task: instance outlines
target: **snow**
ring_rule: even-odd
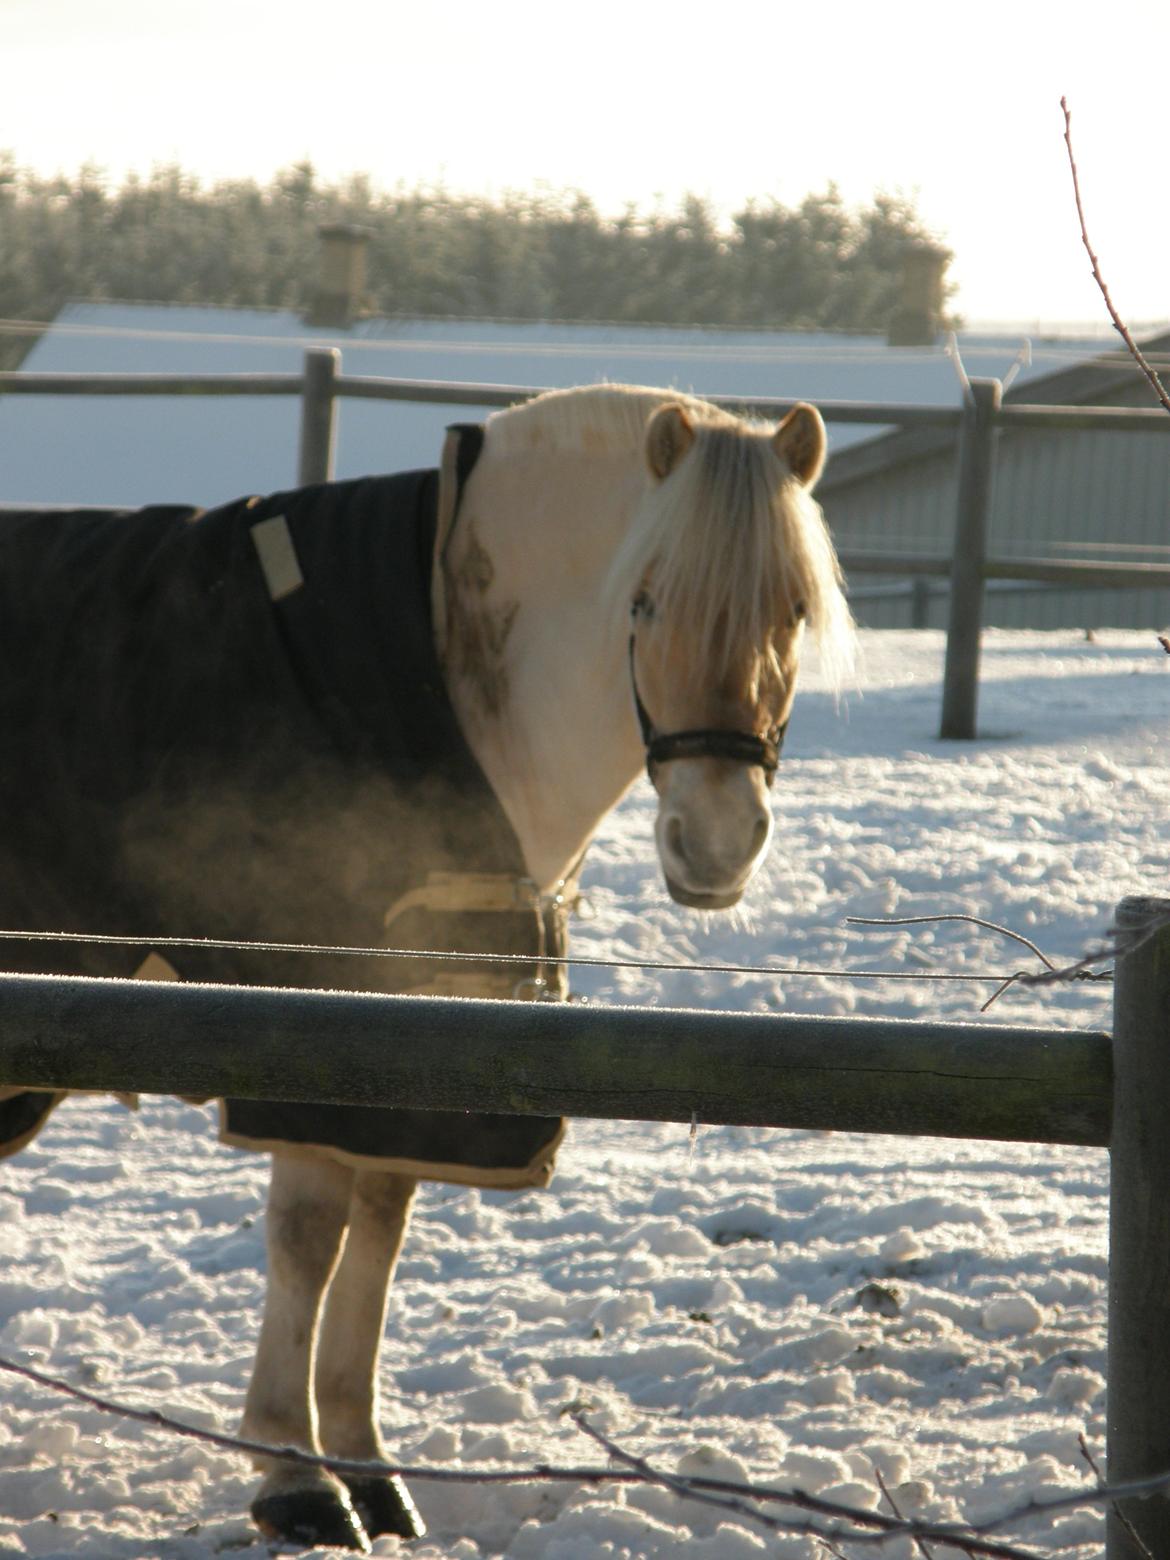
[[[551,1189],[512,1194],[427,1186],[390,1301],[382,1379],[386,1438],[403,1460],[455,1469],[598,1463],[604,1456],[564,1411],[581,1406],[608,1436],[663,1469],[765,1481],[877,1508],[877,1469],[906,1514],[982,1518],[1090,1480],[1077,1439],[1104,1455],[1107,1155],[1082,1148],[702,1126],[574,1123]],[[729,916],[699,916],[668,901],[652,854],[650,790],[642,782],[604,828],[592,853],[574,950],[591,956],[904,972],[909,980],[580,969],[573,985],[595,1001],[1109,1027],[1108,987],[1011,987],[981,1019],[998,974],[1037,966],[1028,950],[964,921],[869,929],[846,924],[853,915],[977,914],[1021,930],[1055,959],[1072,959],[1104,934],[1118,896],[1164,889],[1167,663],[1152,633],[990,633],[985,641],[979,740],[964,745],[936,740],[942,643],[936,633],[866,633],[861,687],[838,710],[814,671],[804,680],[775,792],[777,835],[768,867],[743,908]],[[239,1419],[263,1291],[264,1160],[216,1144],[209,1109],[151,1098],[136,1116],[112,1102],[76,1098],[5,1172],[0,1200],[0,1352],[98,1392],[231,1433]],[[245,1516],[254,1476],[243,1458],[109,1417],[10,1376],[0,1377],[0,1556],[185,1560],[271,1553]],[[431,1534],[411,1550],[418,1560],[595,1560],[814,1558],[818,1546],[802,1535],[775,1536],[656,1488],[417,1483],[413,1487]],[[1086,1560],[1102,1552],[1103,1516],[1082,1511],[1032,1515],[1015,1536],[1036,1550]],[[989,974],[981,983],[930,981],[939,972]]]

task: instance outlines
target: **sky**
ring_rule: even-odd
[[[1079,236],[1059,100],[1067,94],[1090,234],[1118,309],[1133,325],[1170,318],[1170,216],[1156,150],[1164,141],[1164,103],[1156,84],[1170,38],[1167,0],[1121,0],[1107,10],[1080,0],[991,0],[966,8],[907,0],[790,7],[750,0],[734,5],[595,0],[587,7],[528,0],[423,5],[417,0],[282,0],[171,0],[0,0],[0,149],[43,174],[98,163],[113,179],[173,162],[203,179],[258,178],[307,157],[327,179],[363,172],[380,188],[437,184],[466,193],[582,189],[607,213],[698,193],[727,215],[751,198],[793,204],[835,182],[849,204],[867,204],[878,190],[909,195],[932,231],[954,251],[955,306],[969,322],[1100,323],[1107,317]]]

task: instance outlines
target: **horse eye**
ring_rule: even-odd
[[[802,601],[798,601],[793,608],[793,614],[795,621],[799,622],[805,620],[807,616],[806,604]]]
[[[647,620],[653,620],[655,613],[654,601],[645,590],[640,590],[632,602],[632,611],[634,615],[642,617]]]

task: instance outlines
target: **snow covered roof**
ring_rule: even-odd
[[[889,348],[882,337],[856,335],[523,322],[367,319],[339,331],[311,327],[291,311],[77,302],[66,307],[27,355],[25,371],[214,373],[299,371],[306,346],[338,346],[346,372],[403,378],[556,386],[605,380],[668,385],[696,393],[956,406],[962,390],[952,348]],[[211,504],[245,493],[294,484],[299,411],[296,398],[132,398],[0,396],[0,502],[123,503],[170,501]],[[338,477],[434,464],[446,423],[478,416],[477,409],[346,401],[339,412]],[[1000,334],[959,333],[956,345],[967,375],[1004,377],[1014,370],[1017,386],[1075,364],[1101,349],[1100,337],[1034,342],[1008,332]],[[830,424],[831,449],[840,450],[879,431],[867,426]]]

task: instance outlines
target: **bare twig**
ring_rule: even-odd
[[[822,1537],[818,1540],[825,1554],[831,1557],[831,1560],[850,1560],[836,1543],[831,1540]]]
[[[683,1496],[719,1506],[779,1531],[799,1531],[823,1542],[847,1543],[850,1547],[880,1545],[895,1535],[993,1560],[1043,1560],[1037,1553],[991,1536],[1036,1516],[1050,1517],[1062,1511],[1112,1504],[1118,1500],[1170,1493],[1170,1471],[1144,1479],[1076,1491],[1043,1500],[1032,1499],[992,1519],[972,1524],[924,1522],[851,1506],[794,1489],[704,1477],[667,1475],[622,1449],[575,1413],[573,1420],[626,1468],[538,1465],[528,1468],[478,1471],[342,1458],[312,1453],[293,1446],[279,1446],[196,1427],[155,1410],[136,1409],[85,1390],[26,1365],[0,1357],[0,1369],[104,1412],[249,1457],[276,1458],[353,1477],[400,1476],[420,1482],[488,1484],[551,1482],[599,1485],[610,1483],[630,1485],[659,1484]],[[756,1511],[751,1503],[783,1504],[817,1517],[871,1531],[847,1533]]]
[[[874,1463],[873,1470],[878,1487],[894,1515],[901,1520],[902,1514],[878,1466]],[[922,1539],[916,1538],[914,1542],[916,1547],[925,1560],[933,1560],[933,1553]]]
[[[1021,1517],[1071,1506],[1100,1503],[1116,1497],[1118,1490],[1079,1492],[1044,1504],[1033,1503],[977,1528],[906,1520],[820,1498],[802,1491],[694,1476],[682,1478],[661,1474],[614,1446],[592,1427],[580,1424],[614,1456],[627,1464],[627,1468],[559,1467],[541,1464],[531,1468],[477,1471],[330,1457],[291,1446],[276,1446],[195,1426],[154,1410],[136,1409],[85,1390],[26,1365],[0,1357],[0,1369],[103,1412],[248,1457],[276,1458],[356,1478],[396,1475],[420,1482],[488,1484],[551,1482],[583,1484],[663,1484],[688,1498],[727,1497],[740,1504],[744,1516],[754,1512],[748,1502],[775,1502],[839,1523],[878,1531],[845,1534],[756,1512],[754,1519],[779,1531],[801,1531],[817,1539],[847,1541],[850,1545],[882,1543],[895,1534],[960,1549],[989,1560],[1043,1560],[1035,1552],[989,1538],[993,1530],[1014,1525]],[[1170,1473],[1162,1481],[1147,1481],[1138,1489],[1123,1487],[1120,1494],[1150,1493],[1170,1485]]]
[[[420,1482],[495,1484],[529,1482],[563,1482],[594,1485],[664,1483],[690,1498],[731,1497],[733,1502],[777,1501],[832,1519],[884,1529],[878,1536],[909,1531],[914,1527],[865,1510],[794,1491],[780,1490],[697,1476],[678,1479],[637,1468],[638,1460],[615,1449],[610,1453],[631,1465],[628,1472],[610,1467],[557,1467],[545,1464],[523,1469],[474,1471],[333,1457],[290,1446],[277,1446],[199,1427],[154,1410],[138,1409],[100,1396],[26,1365],[0,1357],[0,1369],[101,1411],[230,1452],[284,1460],[350,1477],[375,1477],[395,1475]],[[984,1546],[978,1553],[1013,1560],[1037,1560],[1032,1556],[1006,1546]],[[768,1518],[778,1530],[817,1533],[805,1522],[787,1524]],[[609,1442],[574,1413],[573,1420],[610,1451]],[[713,1501],[724,1506],[726,1499]]]
[[[1141,1556],[1146,1560],[1154,1560],[1154,1556],[1136,1530],[1130,1520],[1114,1500],[1112,1509]],[[1097,1480],[1099,1489],[1105,1488],[1105,1481],[1083,1433],[1078,1434],[1078,1444],[1083,1457]]]
[[[610,1457],[634,1471],[644,1482],[660,1485],[682,1498],[687,1498],[759,1524],[774,1532],[815,1532],[807,1522],[781,1519],[758,1510],[745,1500],[732,1496],[716,1496],[696,1489],[696,1481],[687,1476],[672,1475],[651,1466],[645,1459],[627,1452],[579,1413],[570,1416],[577,1427],[604,1449]]]
[[[831,1539],[852,1545],[884,1544],[892,1535],[906,1536],[918,1543],[923,1539],[976,1556],[986,1556],[993,1560],[1042,1560],[1036,1553],[1010,1544],[989,1540],[959,1525],[921,1523],[896,1516],[891,1519],[878,1512],[822,1501],[799,1490],[784,1491],[755,1485],[748,1487],[724,1481],[667,1474],[627,1451],[576,1413],[573,1421],[615,1459],[641,1475],[643,1479],[694,1499],[697,1487],[705,1491],[727,1490],[745,1494],[748,1500],[774,1501],[881,1531],[864,1533],[828,1533],[810,1523],[794,1523],[757,1510],[740,1499],[723,1501],[704,1496],[703,1503],[719,1507],[777,1532],[800,1532],[825,1542]]]
[[[1066,144],[1082,241],[1091,263],[1093,277],[1101,293],[1113,324],[1164,408],[1170,413],[1170,397],[1154,369],[1142,353],[1113,303],[1109,290],[1101,272],[1097,256],[1088,236],[1071,136],[1071,114],[1066,97],[1061,97],[1061,106],[1065,123],[1064,139]]]

